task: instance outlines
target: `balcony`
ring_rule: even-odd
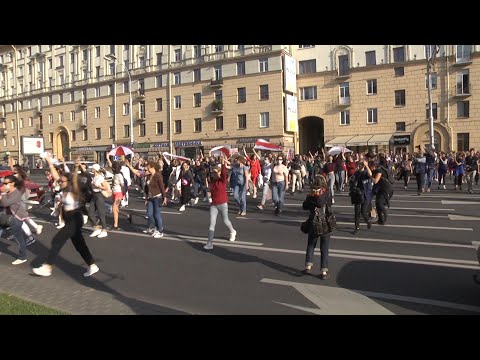
[[[457,58],[456,57],[455,62],[451,65],[454,66],[458,66],[458,67],[471,64],[472,62],[471,57],[469,56],[465,56],[467,57]]]
[[[338,70],[337,72],[336,79],[339,80],[343,80],[349,78],[351,76],[350,71],[350,69],[344,69],[342,70]]]
[[[3,113],[0,113],[0,122],[4,122],[6,121],[6,117],[5,113],[1,112]]]
[[[452,97],[459,98],[464,98],[470,96],[471,96],[471,88],[470,84],[466,84],[458,83],[457,84],[456,88],[452,94]]]
[[[80,101],[80,108],[86,108],[87,106],[87,100],[86,98],[82,98]]]
[[[212,79],[210,83],[210,87],[213,88],[219,88],[223,87],[223,79],[219,79],[215,80]]]
[[[221,100],[214,100],[212,103],[212,114],[219,114],[223,113],[223,101]]]
[[[0,129],[0,138],[4,138],[6,137],[8,133],[7,129]]]
[[[145,99],[145,89],[138,89],[137,92],[137,96],[136,94],[137,100],[141,101]]]
[[[36,116],[41,116],[42,114],[42,110],[40,106],[37,106],[35,110],[34,111],[34,112]]]
[[[272,51],[272,46],[270,45],[261,45],[253,48],[254,53],[266,53]]]
[[[146,117],[145,112],[140,112],[136,113],[136,114],[135,118],[138,123],[144,123],[146,119]]]
[[[36,124],[35,130],[37,134],[42,135],[43,133],[43,128],[42,126],[38,124],[37,126]]]
[[[88,123],[87,119],[81,119],[80,123],[80,127],[82,128],[86,128],[88,127]]]
[[[340,107],[346,107],[351,105],[350,97],[339,97],[337,106],[338,105]]]

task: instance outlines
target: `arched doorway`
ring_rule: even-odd
[[[314,116],[308,116],[310,117],[305,117],[299,120],[299,146],[300,154],[306,154],[310,151],[313,153],[322,149],[324,145],[324,119]]]
[[[54,137],[54,145],[53,143],[54,156],[57,158],[63,158],[66,160],[71,160],[69,159],[70,151],[70,142],[68,133],[66,129],[62,127],[58,128]]]
[[[434,130],[434,143],[435,151],[437,152],[442,151],[441,146],[441,136],[439,132]],[[426,131],[423,137],[422,142],[422,147],[425,148],[429,146],[430,144],[430,131]]]
[[[442,124],[434,123],[434,144],[436,152],[441,151],[447,152],[450,151],[450,135],[446,128]],[[418,145],[422,145],[423,147],[430,144],[430,138],[429,125],[430,124],[426,123],[419,126],[413,131],[412,135],[413,141],[412,145],[414,145],[413,150],[414,152]]]

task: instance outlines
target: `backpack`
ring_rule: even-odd
[[[363,192],[361,188],[359,187],[359,183],[358,179],[356,175],[354,175],[353,178],[350,183],[349,195],[351,198],[351,203],[354,204],[361,204],[363,201]],[[363,184],[360,185],[363,187]]]
[[[385,178],[390,184],[394,184],[394,179],[391,173],[385,167],[381,166],[380,167],[379,169],[383,169],[385,174],[386,174],[386,177],[382,176],[382,178]],[[383,173],[382,174],[383,176]]]
[[[314,211],[314,215],[312,221],[312,225],[311,230],[315,237],[329,234],[335,230],[336,230],[336,219],[329,205],[325,204],[322,208],[316,207]]]

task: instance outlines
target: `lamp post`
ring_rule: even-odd
[[[17,72],[17,50],[15,46],[14,45],[10,45],[14,51],[13,63],[14,69],[14,75],[13,73],[14,79],[15,92],[16,100],[15,104],[16,112],[16,122],[17,136],[18,158],[18,164],[24,163],[23,162],[23,160],[21,156],[21,143],[20,139],[19,120],[19,110],[18,93]]]
[[[430,145],[432,149],[435,149],[434,142],[434,127],[433,110],[432,105],[431,82],[431,65],[435,62],[435,58],[439,48],[437,45],[425,45],[426,52],[427,64],[427,85],[428,95],[429,117],[429,131]]]
[[[131,75],[129,69],[123,64],[118,62],[116,56],[112,54],[107,55],[103,58],[108,61],[112,61],[116,64],[115,69],[115,74],[114,91],[115,103],[116,101],[116,68],[118,65],[122,65],[129,78],[129,105],[130,125],[130,142],[132,146],[134,141],[133,134],[133,115],[132,96],[131,92],[132,88]],[[115,126],[114,124],[115,130],[115,134],[114,139],[117,140],[116,123],[116,116],[117,112],[115,106],[114,116]]]

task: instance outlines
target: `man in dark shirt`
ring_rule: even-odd
[[[475,152],[474,148],[471,148],[469,154],[467,155],[465,159],[466,171],[466,178],[467,182],[468,190],[469,193],[473,193],[473,182],[475,178],[476,174],[478,170],[478,162],[477,164],[478,159],[475,153]]]
[[[372,176],[374,185],[373,191],[376,195],[376,208],[378,215],[378,224],[383,225],[387,222],[387,213],[386,206],[390,207],[390,200],[393,194],[393,187],[391,183],[387,180],[388,178],[387,170],[386,166],[386,162],[380,160],[379,167],[376,166],[375,162],[370,161],[368,165],[372,172]]]
[[[370,169],[366,160],[362,160],[358,162],[358,167],[356,171],[351,177],[350,190],[351,201],[354,205],[355,215],[355,233],[359,232],[360,215],[362,215],[369,230],[371,227],[370,215],[372,195],[372,172]]]
[[[206,186],[207,168],[204,162],[199,160],[195,160],[195,165],[193,169],[194,175],[194,195],[195,199],[194,203],[197,204],[199,199],[198,197],[199,189],[202,191],[204,196],[203,201],[204,202],[208,201],[207,191]]]

